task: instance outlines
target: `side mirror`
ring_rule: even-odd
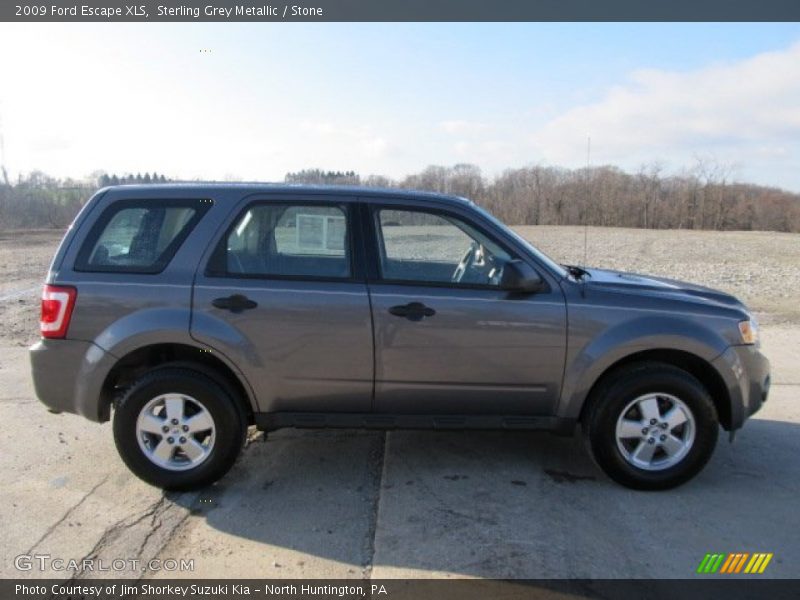
[[[532,267],[522,260],[517,259],[506,262],[504,266],[500,284],[501,289],[513,292],[532,293],[542,291],[547,288],[547,284],[537,272]]]

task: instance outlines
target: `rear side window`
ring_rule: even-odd
[[[121,201],[106,209],[90,232],[79,253],[76,267],[76,271],[101,272],[119,272],[153,274],[163,271],[188,235],[211,204],[208,200],[148,200],[144,201]]]
[[[347,216],[344,208],[336,205],[274,204],[254,204],[241,215],[215,253],[210,269],[210,274],[250,277],[328,278],[349,278],[351,274],[349,254]]]

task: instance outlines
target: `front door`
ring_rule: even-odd
[[[275,198],[252,200],[238,212],[220,240],[206,270],[197,274],[193,303],[192,336],[213,350],[223,353],[241,370],[254,390],[261,412],[370,412],[373,383],[373,347],[371,317],[367,288],[354,263],[351,220],[352,203],[335,200],[320,202]]]
[[[421,207],[385,205],[372,207],[369,220],[375,232],[375,252],[379,259],[379,280],[369,283],[375,331],[376,361],[375,411],[387,413],[438,414],[551,415],[560,393],[565,355],[566,315],[563,294],[556,283],[545,292],[523,295],[510,293],[499,288],[504,263],[518,256],[486,229],[463,214]]]

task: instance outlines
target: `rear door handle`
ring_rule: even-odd
[[[250,309],[256,308],[259,305],[254,301],[241,294],[235,294],[228,297],[219,298],[212,300],[212,305],[217,308],[228,310],[234,313],[238,313]]]
[[[395,316],[407,318],[408,320],[415,321],[419,321],[426,317],[434,316],[436,312],[433,308],[425,306],[425,305],[419,302],[412,302],[405,305],[400,305],[394,306],[388,309],[389,313]]]

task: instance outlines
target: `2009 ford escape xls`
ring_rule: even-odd
[[[239,184],[118,186],[101,190],[82,209],[56,253],[43,289],[40,342],[30,349],[36,394],[52,410],[76,413],[99,423],[112,417],[116,445],[127,466],[143,480],[168,489],[189,489],[223,477],[241,450],[248,424],[267,430],[289,427],[492,429],[542,429],[569,435],[579,423],[595,460],[616,482],[638,489],[664,489],[683,483],[701,470],[716,446],[719,426],[733,432],[767,399],[770,363],[759,352],[757,323],[742,303],[726,293],[668,279],[558,265],[468,200],[419,192]]]

